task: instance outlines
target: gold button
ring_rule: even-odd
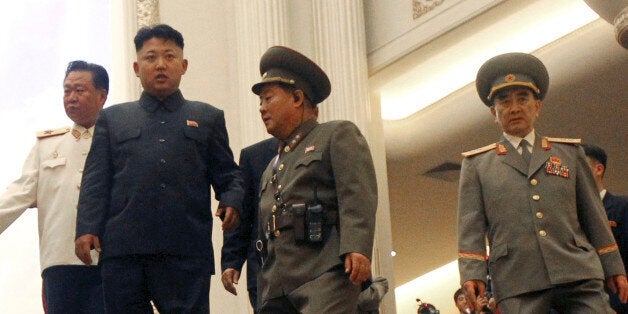
[[[279,230],[275,230],[274,233],[275,237],[279,237],[281,233]]]
[[[285,153],[290,152],[291,149],[290,146],[286,146],[284,149],[284,152],[287,152]]]
[[[540,232],[539,230],[539,235],[543,237],[545,237],[547,234],[545,230],[541,230]]]
[[[279,171],[283,170],[284,166],[284,164],[280,164],[278,168]]]
[[[278,185],[278,189],[282,189],[282,185],[280,185],[282,184]]]
[[[531,185],[536,186],[538,184],[538,180],[534,179],[533,178],[530,182]]]
[[[543,213],[541,212],[537,212],[536,215],[536,217],[540,219],[544,217]]]
[[[276,212],[277,208],[277,206],[275,205],[273,205],[272,210],[272,212]]]
[[[538,195],[533,195],[532,199],[536,201],[540,200],[540,196]]]

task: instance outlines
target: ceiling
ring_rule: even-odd
[[[457,259],[456,236],[456,217],[459,168],[462,157],[460,153],[495,142],[501,134],[489,111],[479,99],[473,82],[429,107],[405,119],[384,122],[390,201],[393,248],[397,253],[394,259],[395,281],[398,286]],[[615,40],[612,26],[600,19],[534,52],[545,64],[550,75],[550,86],[536,129],[543,135],[558,137],[577,137],[605,148],[609,157],[606,181],[610,191],[620,194],[628,194],[626,158],[628,154],[628,50],[622,48]],[[425,53],[446,46],[446,42],[465,35],[469,29],[463,26],[408,54],[372,77],[374,81],[387,81],[381,78],[394,76],[395,71],[412,66]]]

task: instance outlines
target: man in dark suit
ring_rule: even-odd
[[[137,55],[133,67],[144,89],[139,101],[116,105],[103,110],[97,120],[91,148],[84,171],[79,199],[76,232],[76,255],[86,264],[91,264],[90,249],[100,251],[100,264],[107,311],[111,313],[152,313],[150,299],[161,313],[209,313],[209,279],[214,271],[210,187],[214,189],[217,198],[222,205],[215,215],[224,214],[223,229],[230,230],[236,228],[243,195],[241,174],[229,147],[223,111],[204,103],[184,99],[179,88],[180,79],[187,69],[187,60],[183,58],[183,36],[169,26],[164,24],[140,29],[134,39]]]
[[[329,79],[322,69],[307,57],[287,47],[276,46],[268,49],[260,60],[261,81],[251,88],[260,98],[260,112],[267,131],[280,141],[279,155],[273,159],[263,174],[261,182],[259,223],[263,261],[259,279],[259,313],[352,313],[356,311],[360,285],[371,276],[371,263],[377,202],[377,186],[372,158],[366,141],[355,124],[348,121],[317,122],[317,105],[332,92]]]
[[[628,267],[628,221],[628,217],[627,213],[628,209],[628,197],[624,196],[611,194],[606,188],[604,177],[607,167],[607,154],[602,148],[591,144],[585,144],[583,147],[596,184],[597,189],[603,202],[612,232],[619,246],[620,253],[625,267]],[[611,305],[613,309],[619,313],[628,313],[628,305],[624,303],[619,302],[617,294],[608,291],[610,296]]]
[[[465,153],[460,176],[458,219],[459,276],[472,309],[476,306],[476,297],[485,297],[487,272],[491,276],[495,300],[503,313],[548,313],[552,308],[562,313],[612,313],[604,286],[604,279],[611,290],[618,292],[622,302],[628,301],[628,284],[618,248],[610,230],[606,216],[582,148],[578,146],[579,140],[550,138],[539,135],[534,129],[549,83],[549,76],[542,62],[530,54],[508,53],[491,58],[478,71],[476,85],[480,98],[488,107],[504,134],[499,142]],[[490,249],[490,257],[486,251],[486,238]]]
[[[226,290],[237,296],[236,288],[244,262],[247,263],[247,286],[250,304],[255,310],[257,301],[257,277],[260,267],[255,244],[258,237],[258,212],[260,179],[268,164],[277,153],[279,141],[274,137],[262,141],[242,149],[239,162],[244,182],[244,189],[245,193],[242,208],[241,223],[234,232],[224,232],[224,239],[221,258],[222,269],[223,273],[221,279]]]

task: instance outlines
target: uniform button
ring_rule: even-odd
[[[160,159],[160,163],[165,164],[166,163],[165,159]]]
[[[541,230],[540,232],[539,230],[539,235],[543,237],[544,237],[548,234],[547,233],[545,230]]]
[[[290,146],[285,146],[284,151],[284,152],[288,153],[286,152],[290,152],[291,149]]]
[[[541,212],[537,212],[536,215],[536,217],[540,219],[544,217],[543,213]]]
[[[163,143],[167,140],[163,139],[159,139],[160,144],[161,143]]]
[[[532,199],[536,201],[540,200],[540,196],[538,195],[534,195],[533,194]]]
[[[278,189],[282,189],[282,185],[280,185],[282,184],[278,185]]]
[[[167,121],[161,121],[158,123],[163,124],[167,123],[165,122]]]
[[[284,164],[280,164],[278,168],[279,171],[283,170],[284,166]]]
[[[281,233],[279,230],[275,230],[274,233],[275,237],[279,237]]]
[[[277,208],[277,206],[275,205],[273,205],[272,210],[272,212],[276,212]]]
[[[165,183],[161,183],[159,186],[161,187],[159,188],[165,189],[166,185]]]
[[[534,179],[533,178],[530,182],[531,185],[536,186],[538,184],[538,180]]]

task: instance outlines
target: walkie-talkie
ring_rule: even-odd
[[[313,243],[317,243],[322,242],[323,238],[322,230],[324,217],[323,207],[320,203],[317,196],[317,187],[315,183],[313,190],[314,196],[314,202],[307,205],[306,214],[307,236],[306,241]]]

